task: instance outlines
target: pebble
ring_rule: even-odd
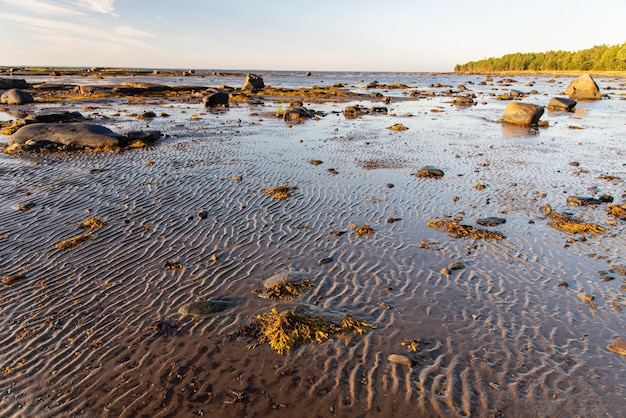
[[[331,257],[327,257],[327,258],[320,259],[318,262],[319,265],[323,265],[328,264],[334,261],[335,260]]]
[[[450,268],[449,270],[447,267],[443,267],[445,268],[442,268],[440,272],[445,275],[447,276],[451,274]]]
[[[456,270],[461,270],[466,268],[466,267],[463,263],[459,262],[453,262],[448,265],[448,269],[453,271]]]
[[[12,209],[18,211],[27,211],[31,209],[36,206],[35,204],[31,202],[26,202],[28,203],[23,203],[16,205],[11,206]]]
[[[589,302],[587,303],[594,302],[592,301],[596,298],[592,295],[590,295],[582,293],[578,295],[579,299],[583,300],[585,302]]]
[[[622,355],[626,355],[626,341],[623,337],[619,337],[616,339],[607,346],[607,348],[611,351]]]
[[[415,364],[415,362],[407,356],[399,354],[390,354],[387,358],[389,362],[404,365],[409,367],[413,367]]]
[[[609,267],[611,268],[611,269],[614,273],[622,276],[626,276],[626,265],[617,265]]]
[[[445,175],[444,174],[443,170],[440,169],[433,166],[426,166],[419,170],[415,175],[416,176],[420,178],[441,178]]]
[[[481,218],[477,220],[477,224],[484,226],[497,226],[506,223],[506,219],[505,218],[493,217],[488,217],[484,218]]]

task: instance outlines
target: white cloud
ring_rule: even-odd
[[[137,37],[155,37],[155,35],[148,32],[137,29],[129,25],[121,25],[123,26],[118,26],[114,28],[115,33],[126,36]]]
[[[66,15],[85,15],[82,12],[69,8],[56,5],[45,1],[37,0],[0,0],[0,3],[8,4],[10,5],[19,7],[26,10],[40,14],[61,16]]]
[[[114,4],[115,0],[79,0],[79,6],[84,7],[90,10],[102,13],[107,14],[115,15],[114,10]]]

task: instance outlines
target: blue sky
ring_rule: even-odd
[[[232,0],[0,0],[0,66],[90,66],[152,68],[215,69],[402,71],[452,71],[455,64],[515,52],[540,52],[550,50],[579,50],[602,44],[614,45],[626,42],[626,26],[622,23],[626,12],[626,0],[565,1],[529,0],[519,2],[452,0],[427,1],[415,0],[356,1],[328,0],[299,1],[275,0],[254,1]]]

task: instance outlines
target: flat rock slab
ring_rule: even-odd
[[[88,147],[95,148],[109,146],[120,146],[127,139],[121,135],[115,133],[104,126],[84,123],[37,123],[35,124],[25,125],[12,135],[8,141],[8,145],[23,145],[32,144],[50,142],[63,145],[70,145],[80,147]]]
[[[445,175],[444,174],[443,170],[433,166],[426,166],[419,170],[415,175],[420,178],[441,178]]]
[[[485,218],[481,218],[476,221],[478,225],[487,226],[497,226],[506,223],[506,219],[497,217],[487,217]]]
[[[180,307],[178,311],[180,315],[191,315],[196,316],[207,315],[220,312],[226,309],[228,303],[224,301],[214,300],[209,300],[205,301],[197,301],[191,302]]]

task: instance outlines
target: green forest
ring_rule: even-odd
[[[456,65],[455,72],[478,72],[501,71],[626,71],[626,42],[625,44],[612,46],[600,45],[587,49],[574,52],[562,51],[552,51],[537,53],[520,53],[508,54],[498,58],[489,58]]]

